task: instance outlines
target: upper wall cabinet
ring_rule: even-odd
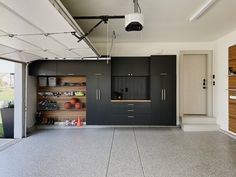
[[[85,65],[86,65],[86,62],[84,61],[58,61],[57,64],[57,75],[84,75],[86,74],[88,69],[87,68]]]
[[[56,71],[57,65],[56,61],[49,61],[37,60],[39,61],[35,61],[29,64],[29,75],[39,76],[52,75],[56,75]]]
[[[38,60],[40,61],[35,61],[29,64],[29,75],[40,76],[48,76],[52,75],[65,76],[82,75],[86,75],[89,74],[93,64],[97,62],[93,61],[76,61],[72,60],[62,61],[50,61]]]
[[[149,71],[149,57],[112,57],[112,76],[147,76],[150,74]]]

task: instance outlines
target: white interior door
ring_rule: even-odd
[[[183,85],[184,90],[183,94],[184,98],[184,114],[195,115],[207,115],[207,79],[207,55],[201,54],[186,54],[185,53],[183,62],[184,68],[183,67],[184,77],[184,82],[183,80],[184,86]]]

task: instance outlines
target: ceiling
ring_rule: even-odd
[[[84,41],[77,43],[78,39],[70,33],[76,30],[70,25],[49,0],[42,0],[38,1],[34,0],[0,0],[0,58],[4,58],[16,61],[25,62],[44,58],[49,59],[80,59],[84,57],[95,57],[97,55],[90,45]]]
[[[196,42],[213,41],[236,29],[236,0],[219,0],[202,16],[198,20],[190,22],[188,21],[189,17],[207,0],[138,0],[144,15],[144,29],[140,32],[125,32],[124,27],[124,19],[109,20],[108,26],[104,24],[101,25],[97,28],[89,35],[89,39],[93,42],[107,42],[107,30],[109,31],[108,36],[112,37],[112,31],[115,30],[117,38],[115,42]],[[133,12],[133,0],[86,0],[88,1],[80,0],[61,0],[64,5],[72,16],[82,16],[105,15],[125,15]],[[77,21],[79,25],[86,33],[93,25],[97,23],[97,20],[80,20]]]

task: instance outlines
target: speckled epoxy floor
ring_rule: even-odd
[[[87,128],[89,129],[46,130],[42,130],[10,147],[0,152],[0,177],[224,177],[236,177],[236,140],[218,132],[199,132],[186,133],[176,128]]]
[[[12,139],[10,139],[0,138],[0,147],[12,141],[14,140]]]

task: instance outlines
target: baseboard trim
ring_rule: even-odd
[[[133,126],[129,125],[86,125],[78,127],[76,126],[69,126],[53,125],[39,125],[41,126],[37,126],[36,129],[40,130],[41,129],[73,129],[94,128],[180,128],[180,126],[179,125],[173,126],[158,126],[142,125],[136,125],[138,126],[132,125]]]
[[[236,134],[229,132],[219,128],[219,132],[220,132],[234,139],[236,139]]]

